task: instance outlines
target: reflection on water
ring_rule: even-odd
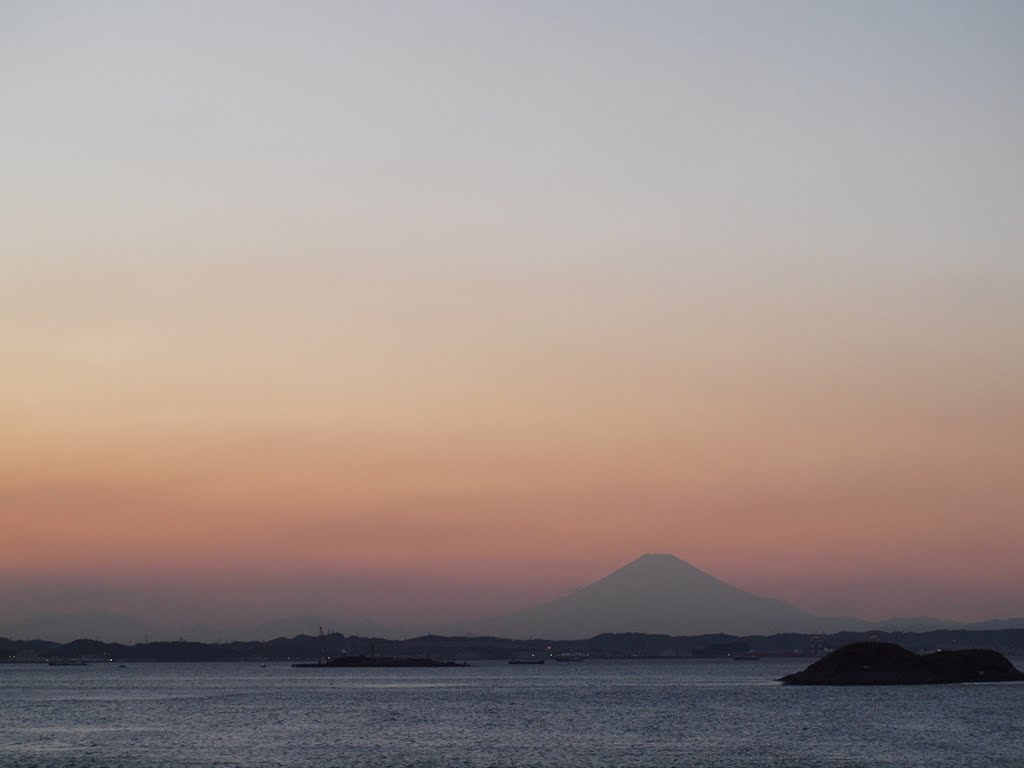
[[[121,669],[112,664],[74,668],[0,664],[0,766],[16,768],[156,768],[212,766],[674,766],[830,766],[1024,766],[1024,684],[862,688],[799,688],[779,686],[773,679],[804,666],[802,661],[781,660],[738,663],[726,660],[592,661],[529,667],[487,662],[468,668],[410,669],[295,669],[283,664],[134,664]]]

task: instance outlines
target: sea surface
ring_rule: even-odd
[[[463,668],[409,669],[295,669],[286,664],[214,663],[93,664],[87,667],[0,664],[0,767],[162,768],[222,766],[355,767],[361,766],[656,767],[833,766],[1024,767],[1024,683],[835,688],[781,686],[773,680],[806,665],[806,660],[589,661],[531,666],[484,662]]]

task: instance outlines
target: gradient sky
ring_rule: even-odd
[[[0,615],[100,608],[151,617],[238,621],[308,612],[397,623],[499,613],[589,582],[645,552],[671,552],[736,585],[823,613],[981,618],[1024,614],[1024,12],[1021,2],[667,3],[0,2]]]

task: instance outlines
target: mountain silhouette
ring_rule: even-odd
[[[508,615],[475,623],[475,633],[517,638],[580,639],[608,632],[635,632],[655,634],[688,635],[723,633],[740,635],[791,632],[815,632],[833,628],[837,621],[852,624],[858,621],[817,617],[783,601],[754,595],[732,586],[672,555],[666,554],[646,554],[596,582],[558,599]]]

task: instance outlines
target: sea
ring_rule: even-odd
[[[283,663],[131,663],[96,663],[83,667],[0,664],[0,766],[7,768],[361,767],[671,767],[695,768],[888,766],[1018,768],[1024,767],[1024,683],[872,687],[796,687],[779,685],[775,679],[806,666],[807,660],[748,660],[601,660],[533,665],[481,662],[454,668],[299,669]]]

